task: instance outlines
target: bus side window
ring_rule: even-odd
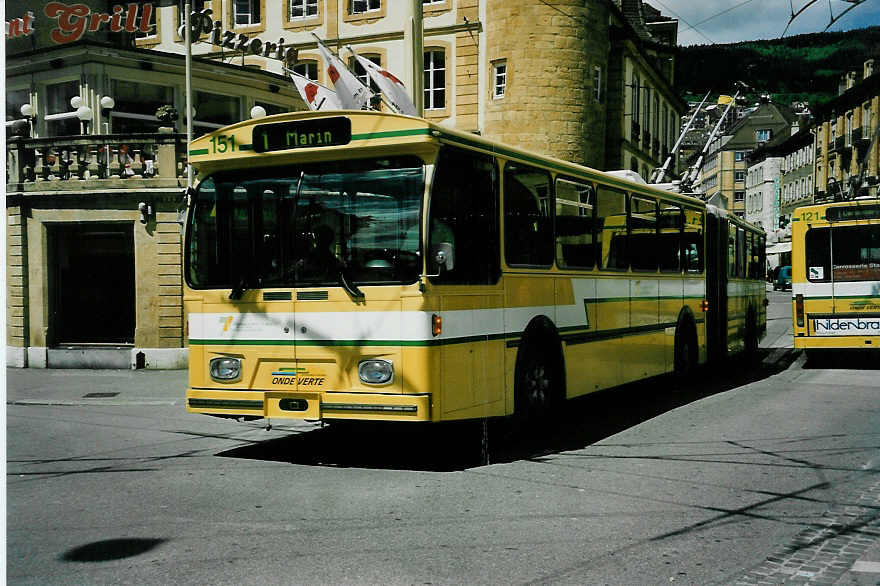
[[[455,284],[495,284],[500,276],[500,259],[497,212],[497,175],[494,158],[451,146],[444,146],[438,158],[430,199],[428,249],[444,241],[454,246],[454,264],[452,270],[442,272],[439,276],[430,278],[432,282]]]
[[[737,276],[741,278],[745,277],[745,262],[747,254],[746,249],[745,231],[741,228],[737,228]]]
[[[737,273],[737,257],[736,244],[737,240],[736,236],[737,232],[737,227],[732,223],[728,223],[728,277],[735,277]]]
[[[814,282],[826,282],[831,280],[831,264],[830,251],[831,247],[830,238],[830,229],[826,227],[808,229],[805,235],[805,259],[807,280]]]
[[[595,200],[595,192],[592,186],[568,180],[556,178],[556,261],[560,268],[593,268],[596,256],[593,235],[593,211]]]
[[[683,217],[681,207],[661,203],[665,207],[661,210],[659,227],[660,229],[659,240],[657,248],[657,254],[661,271],[668,272],[679,272],[681,267],[680,260],[680,252],[682,243]]]
[[[657,270],[658,263],[657,248],[657,205],[656,201],[632,196],[630,204],[629,225],[629,242],[628,247],[632,269],[638,271],[653,272]]]
[[[545,171],[516,163],[507,162],[504,171],[505,258],[508,265],[549,266],[553,260],[553,242],[550,203],[550,175]]]
[[[599,185],[597,190],[596,221],[597,248],[600,253],[600,268],[623,269],[628,268],[627,240],[627,225],[626,194],[622,191]]]
[[[682,240],[683,264],[684,268],[687,273],[702,273],[704,269],[703,250],[703,233],[704,219],[702,211],[686,210],[684,232]]]

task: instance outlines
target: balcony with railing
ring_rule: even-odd
[[[81,189],[171,188],[185,185],[186,172],[186,134],[160,133],[57,136],[48,138],[7,137],[7,193],[43,191],[63,191]]]

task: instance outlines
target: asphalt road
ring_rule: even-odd
[[[664,378],[574,401],[548,437],[512,439],[502,424],[490,426],[490,465],[478,465],[477,427],[346,429],[299,424],[261,428],[262,422],[241,423],[188,414],[183,409],[184,372],[8,370],[7,383],[7,579],[10,584],[670,584],[804,583],[877,584],[880,576],[880,388],[876,363],[849,357],[815,366],[785,347],[785,313],[791,294],[772,293],[763,362],[755,366],[705,370],[697,382],[681,387]]]

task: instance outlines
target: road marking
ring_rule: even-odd
[[[868,573],[880,573],[880,562],[866,561],[856,561],[851,568],[851,571],[855,572]]]

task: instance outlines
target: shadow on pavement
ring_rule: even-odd
[[[117,560],[136,556],[151,550],[168,540],[164,539],[150,538],[121,538],[94,542],[73,548],[64,553],[61,557],[62,561],[75,562],[99,562]]]
[[[515,429],[511,421],[501,418],[489,420],[486,427],[488,434],[484,438],[482,421],[436,424],[331,423],[315,430],[222,451],[218,456],[291,463],[301,465],[432,471],[458,471],[485,464],[488,452],[488,463],[500,463],[537,458],[554,453],[579,449],[676,408],[703,398],[769,377],[788,368],[799,353],[792,350],[774,353],[772,361],[766,359],[770,353],[761,349],[752,368],[742,368],[742,361],[727,367],[702,368],[691,382],[680,383],[667,375],[573,399],[567,403],[563,414],[553,422],[552,429],[541,431],[536,428]]]
[[[853,350],[849,349],[842,350],[811,350],[807,352],[807,360],[804,365],[804,369],[842,369],[865,370],[880,370],[880,349]]]

